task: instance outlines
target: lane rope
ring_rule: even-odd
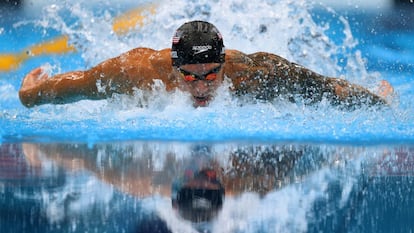
[[[63,54],[76,51],[75,47],[69,43],[69,37],[66,35],[60,35],[55,38],[30,46],[22,51],[15,53],[8,53],[0,54],[0,72],[7,72],[19,68],[19,66],[27,60],[34,57],[44,55]],[[121,36],[133,30],[136,30],[144,26],[148,16],[155,14],[157,5],[153,3],[141,6],[126,12],[114,18],[112,26],[113,30],[117,35]]]

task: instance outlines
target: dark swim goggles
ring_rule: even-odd
[[[179,67],[177,68],[180,73],[185,81],[190,82],[198,80],[202,80],[213,81],[217,78],[217,75],[220,71],[222,67],[222,64],[219,65],[219,66],[201,75],[197,74],[184,70]]]

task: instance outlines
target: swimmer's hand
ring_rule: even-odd
[[[48,75],[45,73],[41,67],[40,67],[33,70],[28,74],[27,74],[23,80],[22,85],[19,91],[19,96],[22,103],[24,105],[27,107],[33,107],[35,104],[36,100],[41,94],[41,85],[48,79]]]
[[[384,80],[382,80],[378,88],[377,93],[380,97],[384,99],[387,104],[391,104],[394,96],[394,89],[388,81]]]
[[[48,78],[48,76],[43,70],[41,67],[38,67],[30,72],[30,73],[26,75],[24,79],[20,90],[23,91],[29,89],[31,89],[37,86],[43,82]]]

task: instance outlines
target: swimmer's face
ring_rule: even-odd
[[[216,91],[223,81],[224,74],[223,70],[223,64],[217,63],[206,63],[204,64],[191,64],[183,65],[178,67],[174,67],[174,74],[178,79],[181,87],[184,91],[188,91],[191,95],[195,107],[202,107],[207,106],[209,102],[213,99],[216,94]]]

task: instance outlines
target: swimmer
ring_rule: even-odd
[[[172,39],[172,47],[158,51],[148,48],[136,48],[103,62],[88,70],[68,72],[49,77],[41,67],[33,70],[24,78],[19,93],[20,101],[27,107],[50,103],[55,104],[61,104],[73,102],[82,99],[100,99],[109,98],[116,93],[133,95],[135,89],[146,90],[152,90],[155,80],[161,80],[164,84],[167,91],[178,89],[190,93],[194,107],[207,107],[216,95],[216,91],[226,78],[231,82],[230,91],[236,96],[247,96],[254,100],[269,101],[277,99],[285,99],[292,102],[302,101],[307,104],[314,104],[326,98],[333,105],[351,109],[361,106],[387,105],[387,98],[393,90],[390,84],[386,81],[381,82],[380,91],[377,95],[358,85],[353,84],[345,80],[323,76],[297,64],[291,62],[277,55],[265,52],[246,54],[238,50],[225,49],[222,36],[216,27],[208,22],[200,21],[192,21],[184,24],[177,29]]]

